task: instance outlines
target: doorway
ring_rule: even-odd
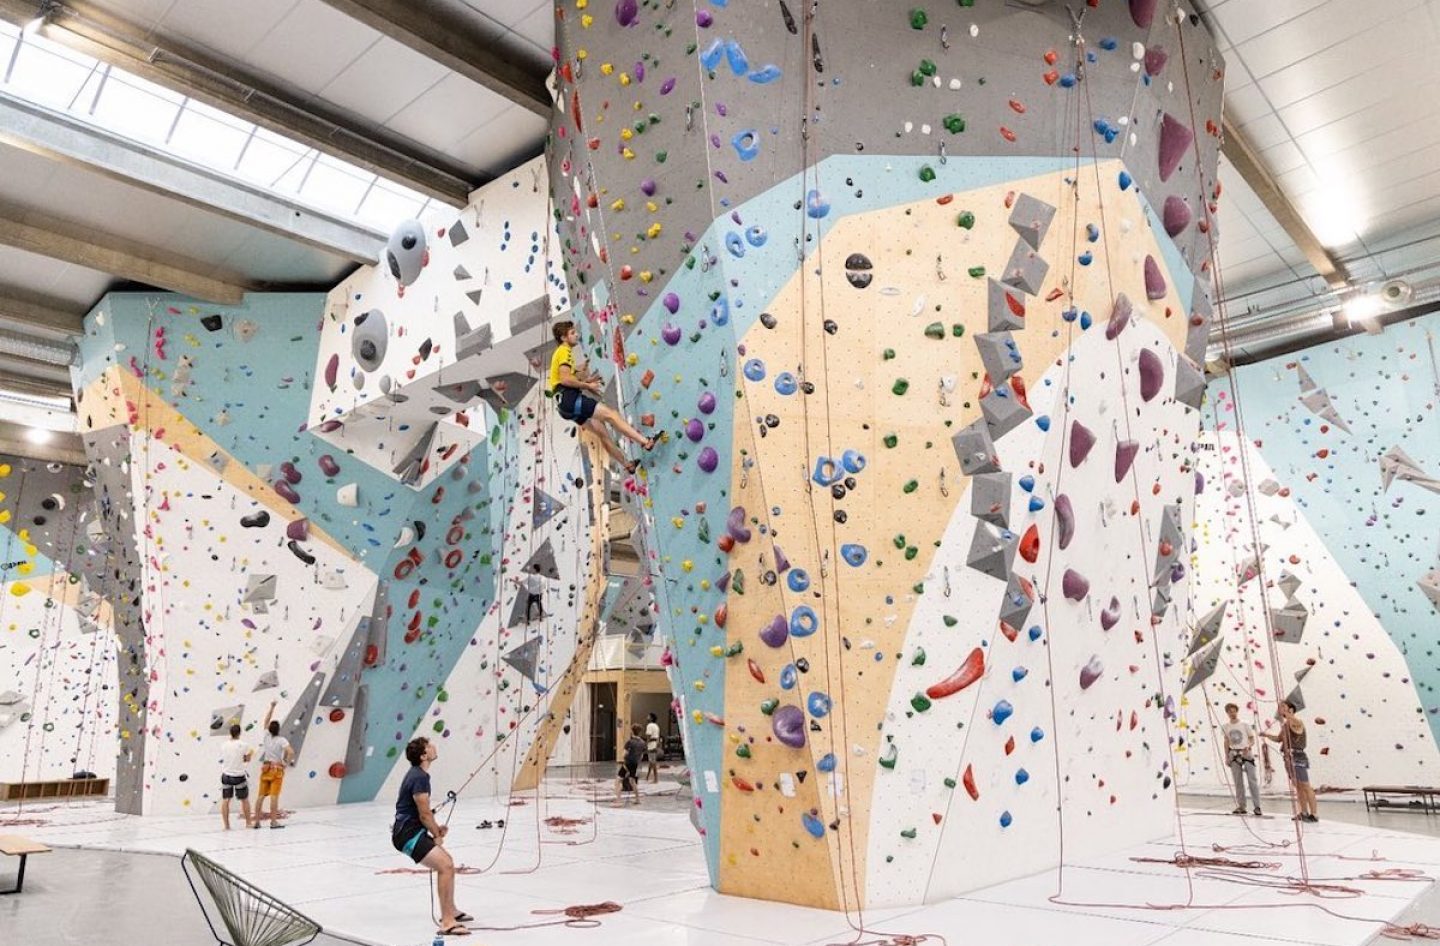
[[[617,695],[617,684],[613,682],[593,682],[587,685],[591,708],[590,721],[591,762],[611,762],[616,760]]]

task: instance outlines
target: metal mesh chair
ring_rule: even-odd
[[[311,942],[322,931],[319,924],[193,850],[188,849],[181,860],[182,868],[216,941],[224,946],[302,946]],[[196,876],[209,894],[214,910],[219,916],[230,938],[226,940],[216,928],[195,880]]]

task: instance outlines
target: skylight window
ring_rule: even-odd
[[[333,217],[353,221],[385,233],[403,219],[419,217],[432,201],[415,190],[175,92],[7,23],[0,23],[0,61],[4,66],[0,89],[37,106],[42,106],[298,202]]]

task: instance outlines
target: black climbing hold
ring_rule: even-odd
[[[217,314],[213,314],[204,316],[200,320],[203,327],[212,332],[219,331],[223,326],[223,317]]]
[[[840,483],[836,483],[831,486],[831,494],[834,499],[839,500],[844,499],[847,493],[846,487]]]
[[[826,319],[823,323],[823,327],[826,332],[831,335],[837,334],[838,330],[838,323],[832,319]]]
[[[870,285],[873,275],[870,271],[874,268],[872,262],[862,253],[853,253],[847,257],[845,262],[846,276],[851,285],[858,289],[864,289]]]
[[[787,4],[782,0],[780,0],[779,6],[783,21],[787,31],[793,35],[798,35],[798,26]]]
[[[777,319],[770,313],[766,312],[762,312],[758,319],[766,329],[774,329],[777,324]]]
[[[287,545],[291,552],[304,563],[308,565],[312,565],[316,563],[316,558],[307,552],[294,540],[290,540]]]
[[[834,519],[837,523],[844,524],[848,521],[848,515],[845,510],[836,510],[833,514]]]
[[[261,510],[255,513],[242,517],[240,521],[242,527],[249,528],[262,528],[268,525],[270,521],[270,513],[265,510]]]

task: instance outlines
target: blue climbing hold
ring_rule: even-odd
[[[781,688],[785,690],[789,690],[794,688],[798,681],[798,672],[796,668],[793,664],[787,664],[781,671],[779,681]]]
[[[823,838],[825,831],[825,825],[815,816],[808,812],[802,813],[802,822],[807,832],[813,837],[817,839]]]
[[[1119,186],[1122,191],[1127,190],[1133,182],[1133,177],[1127,172],[1123,170],[1118,173],[1118,182]]]
[[[1086,233],[1087,241],[1092,243],[1097,242],[1100,236],[1100,231],[1098,225],[1089,222],[1086,226]]]
[[[828,773],[833,772],[836,768],[836,758],[833,753],[826,753],[816,764],[817,770],[824,773]]]
[[[1061,316],[1064,322],[1073,322],[1077,319],[1079,314],[1078,309],[1072,307],[1068,307],[1062,311]]]
[[[725,45],[722,40],[717,39],[700,54],[701,65],[708,71],[713,71],[719,64],[725,53]]]
[[[992,721],[997,725],[1001,725],[1013,714],[1014,710],[1013,706],[1007,701],[1003,699],[996,703],[991,712]]]
[[[749,71],[749,62],[743,48],[738,42],[731,40],[726,45],[726,56],[732,72],[737,76],[744,75]]]
[[[1028,505],[1029,511],[1033,513],[1041,511],[1045,508],[1045,504],[1044,500],[1037,496],[1031,495]]]
[[[786,396],[793,395],[796,391],[798,387],[797,381],[794,375],[789,372],[783,372],[776,376],[774,383],[774,387],[777,393]]]
[[[781,77],[783,73],[775,64],[768,64],[752,72],[747,77],[751,82],[763,85],[772,83]]]
[[[790,621],[790,634],[795,637],[807,637],[815,633],[818,629],[818,618],[815,611],[807,605],[800,605],[793,610]],[[808,588],[808,577],[804,583]]]
[[[853,449],[848,449],[842,454],[841,463],[845,470],[852,474],[857,474],[863,471],[866,465],[866,460],[863,454]]]
[[[1082,266],[1089,266],[1093,261],[1093,254],[1087,250],[1078,257],[1078,263]]]
[[[1026,474],[1019,478],[1018,483],[1023,490],[1028,493],[1033,491],[1035,484],[1035,480],[1032,475]]]
[[[814,189],[807,192],[806,201],[806,214],[813,219],[820,219],[828,215],[830,208],[829,202],[825,200],[818,190]]]
[[[729,302],[727,297],[722,297],[713,304],[710,311],[710,320],[717,326],[724,326],[728,324],[729,320]]]
[[[791,591],[797,593],[806,591],[810,585],[810,580],[806,571],[798,568],[792,568],[787,575],[787,584]]]
[[[732,231],[726,234],[725,239],[725,245],[728,252],[734,257],[739,259],[744,257],[746,248],[744,243],[740,235]]]
[[[1028,669],[1022,666],[1017,666],[1012,671],[1012,680],[1017,683],[1023,680],[1028,674]]]
[[[816,691],[809,694],[807,701],[807,707],[811,715],[817,718],[823,718],[829,714],[832,706],[831,698],[823,692]]]
[[[1044,731],[1038,726],[1031,730],[1030,739],[1032,743],[1038,743],[1044,739]]]
[[[1115,50],[1118,46],[1118,39],[1114,37],[1103,37],[1099,42],[1100,48],[1109,51]]]
[[[1008,828],[1013,821],[1011,813],[1007,810],[1001,813],[999,821],[1001,828]]]
[[[846,563],[853,567],[858,567],[864,564],[867,559],[868,555],[866,548],[862,545],[850,543],[842,545],[840,552],[842,557]]]
[[[1079,322],[1080,326],[1082,330],[1087,330],[1093,325],[1093,318],[1088,311],[1082,311]]]
[[[760,359],[756,358],[751,358],[745,364],[743,368],[744,377],[753,382],[762,381],[766,374],[766,370],[764,362]]]
[[[832,458],[823,455],[817,458],[814,470],[812,474],[812,480],[820,486],[829,486],[841,479],[840,468]]]
[[[1050,417],[1047,415],[1039,415],[1035,418],[1035,422],[1038,428],[1046,432],[1050,429],[1051,423]]]
[[[745,233],[745,240],[753,247],[758,248],[763,247],[768,240],[768,232],[762,227],[756,225],[747,229]]]
[[[753,160],[759,153],[758,135],[755,129],[748,129],[737,133],[732,138],[732,144],[741,160],[746,161]]]
[[[1028,630],[1029,639],[1033,642],[1039,640],[1043,633],[1043,632],[1039,625],[1033,625]]]
[[[1028,771],[1022,767],[1015,772],[1015,781],[1017,785],[1024,785],[1030,778]]]

